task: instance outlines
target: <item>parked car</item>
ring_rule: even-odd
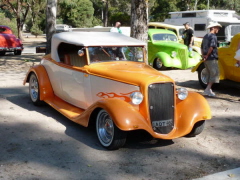
[[[102,32],[65,32],[63,33],[55,34],[52,39],[52,49],[51,53],[43,57],[39,65],[31,67],[26,76],[24,84],[29,83],[29,93],[33,104],[38,105],[44,101],[71,120],[86,127],[93,125],[96,129],[96,133],[102,146],[108,149],[117,149],[124,145],[127,135],[129,131],[144,130],[155,138],[164,139],[172,139],[184,136],[194,136],[200,134],[204,128],[205,120],[211,119],[211,114],[209,106],[205,98],[200,94],[193,92],[189,92],[184,88],[177,88],[173,80],[149,66],[147,63],[145,43],[133,38],[118,33]]]
[[[169,30],[174,32],[178,38],[179,42],[183,44],[184,44],[184,42],[182,38],[183,33],[185,30],[184,26],[182,24],[181,26],[168,24],[159,22],[149,22],[148,24],[148,28],[151,29],[164,29]],[[193,50],[199,53],[200,55],[201,53],[201,49],[200,49],[202,41],[202,38],[194,37],[194,45],[192,46]]]
[[[231,81],[231,83],[233,83],[238,86],[240,86],[240,68],[235,66],[236,62],[236,59],[234,59],[235,54],[239,46],[240,40],[240,32],[233,37],[231,42],[229,46],[225,47],[219,47],[218,49],[218,53],[219,57],[218,61],[220,76],[220,84],[222,80],[223,81]],[[198,71],[198,76],[199,82],[201,85],[201,86],[205,88],[207,85],[207,80],[209,76],[205,68],[203,61],[200,61],[192,70],[192,72]]]
[[[166,69],[168,67],[173,67],[181,69],[186,69],[194,66],[200,61],[201,57],[199,53],[193,51],[189,52],[187,46],[179,43],[176,34],[173,32],[168,30],[156,29],[149,29],[148,32],[149,37],[148,38],[148,58],[149,64],[155,68],[155,69],[160,70]]]
[[[8,26],[0,25],[0,55],[5,55],[6,52],[14,52],[15,55],[21,55],[23,48],[24,50],[23,45],[20,39],[16,38],[12,31]]]

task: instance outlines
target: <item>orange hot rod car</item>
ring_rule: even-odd
[[[166,139],[172,139],[184,136],[194,136],[200,134],[204,128],[205,120],[211,119],[211,114],[209,106],[205,98],[200,94],[193,92],[189,92],[184,88],[177,88],[173,80],[149,66],[147,63],[145,43],[118,33],[102,32],[65,32],[63,33],[55,34],[52,39],[52,49],[51,54],[44,56],[39,65],[31,67],[25,78],[24,83],[29,83],[29,93],[33,104],[38,105],[44,101],[71,120],[86,127],[91,125],[95,126],[98,138],[102,146],[108,149],[117,149],[125,144],[126,138],[129,131],[140,130],[146,130],[153,138]]]

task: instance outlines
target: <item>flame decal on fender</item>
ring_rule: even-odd
[[[115,93],[112,92],[110,93],[99,92],[97,95],[98,97],[103,98],[118,98],[123,100],[127,102],[131,102],[130,94],[134,92],[140,92],[138,91],[131,91],[133,92],[125,93],[119,93],[119,95]]]

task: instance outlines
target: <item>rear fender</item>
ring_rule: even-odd
[[[30,68],[24,80],[23,85],[26,85],[24,84],[29,83],[30,76],[32,73],[36,74],[36,75],[38,79],[40,91],[40,100],[45,100],[54,96],[53,91],[48,75],[46,70],[44,66],[42,65],[38,65]]]

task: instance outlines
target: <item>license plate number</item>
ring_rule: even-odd
[[[154,121],[152,122],[152,126],[155,127],[162,127],[171,126],[172,124],[172,120],[170,119],[168,120]]]

